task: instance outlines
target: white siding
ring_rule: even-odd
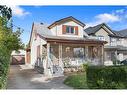
[[[33,36],[33,40],[31,44],[31,64],[33,67],[37,59],[37,46],[40,45],[40,53],[40,55],[42,50],[41,49],[42,49],[42,45],[47,43],[45,42],[47,41],[45,41],[38,36],[37,37],[36,41],[34,37]]]
[[[83,37],[84,31],[83,30],[84,28],[78,24],[73,21],[70,21],[57,25],[51,29],[51,30],[53,34],[53,35],[60,36],[73,37]],[[76,26],[78,26],[78,35],[68,34],[62,34],[62,25]],[[86,33],[84,34],[87,36],[88,36]]]
[[[51,34],[50,32],[48,35],[52,34],[51,35],[57,36],[57,30],[56,32],[57,28],[55,27],[51,28],[50,30]]]
[[[102,28],[94,34],[97,36],[104,36],[105,41],[109,42],[108,43],[104,45],[110,45],[110,37],[108,35],[110,34],[107,32]]]
[[[127,38],[123,38],[122,43],[123,46],[127,47]]]

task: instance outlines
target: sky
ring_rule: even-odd
[[[52,24],[53,22],[66,17],[71,16],[72,16],[77,19],[86,24],[86,27],[93,26],[94,26],[101,23],[106,23],[111,29],[116,30],[120,30],[127,29],[127,6],[10,6],[12,10],[13,18],[13,24],[19,27],[24,30],[21,36],[22,41],[26,44],[29,42],[32,25],[33,22],[36,22],[48,24]],[[16,28],[15,26],[14,28]]]

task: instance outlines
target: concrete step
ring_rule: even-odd
[[[53,72],[54,70],[53,75],[54,76],[58,77],[59,76],[63,76],[63,71],[61,67],[59,66],[53,66]]]

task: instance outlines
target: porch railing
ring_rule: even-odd
[[[53,63],[51,59],[49,57],[48,64],[48,70],[49,68],[52,75],[54,71],[53,70]]]
[[[64,67],[70,67],[81,66],[84,62],[85,64],[85,59],[73,58],[65,58],[61,61],[63,61]]]
[[[42,58],[38,57],[35,63],[34,69],[38,71],[39,73],[43,74],[44,72],[44,68],[43,64],[44,60],[43,62]]]
[[[89,58],[85,59],[77,58],[65,58],[61,61],[63,61],[64,67],[79,67],[83,64],[87,64],[88,63],[90,65],[96,65],[100,64],[100,59],[98,58],[91,59]]]
[[[49,68],[52,75],[55,74],[59,75],[63,73],[63,70],[64,72],[62,65],[63,67],[63,63],[60,63],[59,59],[58,59],[52,54],[51,53],[49,59],[48,64],[48,68]],[[51,56],[52,56],[52,57],[51,58]]]

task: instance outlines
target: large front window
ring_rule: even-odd
[[[74,57],[77,58],[84,58],[84,48],[75,48],[73,49],[74,53]]]

